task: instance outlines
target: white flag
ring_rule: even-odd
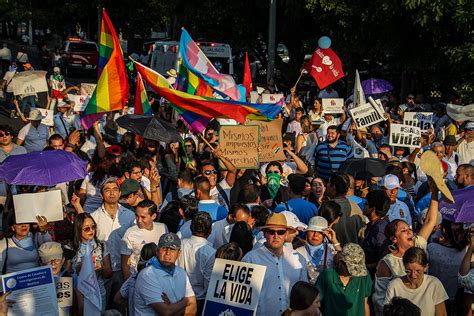
[[[92,242],[89,241],[86,245],[85,254],[83,258],[82,267],[78,277],[78,282],[77,289],[83,294],[84,298],[84,315],[90,316],[101,315],[102,303],[101,295],[99,286],[96,275],[92,258],[92,254],[93,248]]]
[[[361,85],[360,79],[359,75],[358,70],[356,70],[354,87],[353,100],[354,107],[356,107],[366,103],[365,95]]]

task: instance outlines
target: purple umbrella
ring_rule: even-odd
[[[83,179],[86,175],[86,161],[82,160],[75,155],[69,152],[61,150],[56,150],[52,151],[41,151],[18,155],[10,156],[0,164],[0,179],[9,184],[20,185],[33,185],[50,186],[79,179]]]
[[[455,201],[455,204],[448,203],[444,201],[440,201],[439,210],[443,217],[448,220],[458,223],[474,223],[474,200],[473,196],[474,192],[474,186],[458,190],[455,190],[451,192]]]
[[[361,85],[363,90],[366,95],[372,95],[384,93],[393,90],[393,86],[388,82],[382,79],[378,79],[372,78],[361,82]]]

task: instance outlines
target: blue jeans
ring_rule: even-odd
[[[34,109],[36,108],[35,97],[33,94],[32,96],[28,96],[23,98],[21,102],[21,111],[24,112],[25,112],[28,102],[30,103],[30,109]]]

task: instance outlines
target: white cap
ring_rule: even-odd
[[[283,211],[279,213],[283,214],[285,217],[287,222],[287,226],[296,230],[305,230],[307,227],[307,225],[301,222],[295,214],[289,211]]]
[[[60,68],[58,67],[54,67],[53,70],[53,72],[58,73],[60,72]]]
[[[383,186],[387,189],[391,190],[395,188],[400,188],[400,184],[399,180],[397,176],[392,174],[389,174],[385,176],[383,180]]]
[[[307,231],[313,231],[322,232],[326,229],[328,228],[328,221],[324,218],[320,216],[315,216],[313,217],[312,217],[306,230]]]
[[[472,121],[468,122],[467,122],[465,126],[465,129],[474,129],[474,122],[470,122]]]

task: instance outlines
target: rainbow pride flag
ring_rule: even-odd
[[[145,81],[152,89],[169,102],[183,110],[192,112],[200,116],[211,118],[226,118],[233,119],[243,124],[248,116],[253,119],[268,120],[272,119],[281,111],[281,107],[274,104],[253,104],[229,100],[216,99],[193,95],[185,92],[172,89],[165,78],[151,69],[135,61],[133,61],[137,70],[142,76]]]
[[[139,72],[137,75],[135,101],[134,114],[139,114],[152,115],[152,109],[150,103],[149,104],[147,93],[141,76]]]
[[[122,109],[125,105],[129,97],[129,86],[121,47],[115,30],[104,8],[102,14],[101,29],[99,45],[98,82],[91,98],[84,112],[86,115],[113,111]]]

